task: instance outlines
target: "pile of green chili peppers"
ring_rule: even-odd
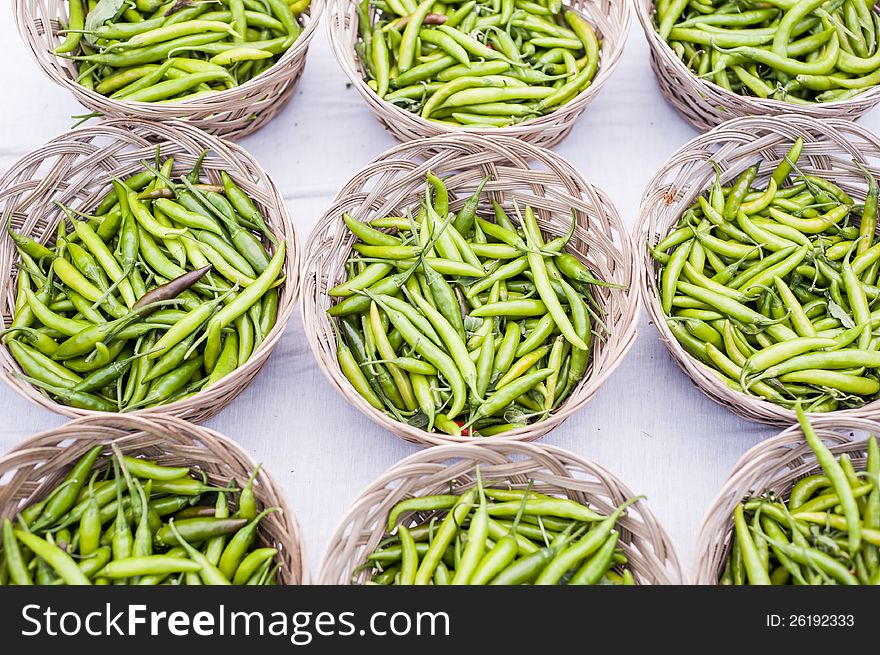
[[[254,203],[224,171],[221,186],[199,182],[200,163],[176,182],[171,179],[174,160],[157,158],[157,162],[125,180],[113,179],[113,187],[90,216],[62,206],[71,224],[61,220],[53,248],[7,229],[19,252],[16,305],[13,320],[2,339],[24,373],[13,373],[61,403],[81,409],[115,412],[159,406],[191,396],[244,365],[276,322],[286,243],[279,241],[271,258],[261,239],[275,240]]]
[[[494,222],[476,215],[484,180],[456,214],[449,211],[450,197],[442,180],[428,172],[425,196],[416,212],[376,219],[366,224],[344,214],[345,225],[358,238],[346,268],[348,278],[328,293],[342,300],[327,310],[338,330],[338,361],[343,374],[370,404],[394,418],[430,432],[435,429],[454,436],[473,434],[491,436],[545,418],[573,392],[589,365],[593,319],[604,328],[589,285],[615,286],[596,279],[578,258],[564,251],[572,233],[545,242],[531,208],[526,207],[518,229],[496,201]]]
[[[384,99],[432,121],[457,126],[502,127],[550,113],[582,92],[592,81],[598,68],[600,45],[591,25],[576,12],[562,9],[562,0],[494,0],[490,2],[425,0],[418,5],[415,0],[360,0],[358,7],[359,39],[355,48],[371,88]],[[371,6],[376,18],[370,19]]]
[[[387,529],[390,534],[355,572],[370,571],[369,585],[555,585],[634,584],[633,576],[626,567],[627,559],[618,544],[620,534],[613,529],[635,499],[628,500],[606,517],[573,500],[533,492],[530,485],[525,489],[483,488],[477,468],[478,485],[462,493],[419,497],[401,501],[389,512]],[[405,514],[411,519],[398,523],[401,514]]]
[[[78,83],[103,95],[119,100],[145,102],[173,102],[200,97],[243,84],[271,67],[294,43],[302,31],[297,17],[308,8],[309,0],[297,0],[291,4],[284,0],[135,0],[69,0],[69,23],[63,32],[65,39],[54,51],[57,55],[72,58],[78,65]]]
[[[710,191],[684,213],[677,228],[650,251],[661,266],[658,275],[659,300],[669,329],[683,347],[729,387],[789,407],[802,400],[814,413],[861,406],[880,393],[880,337],[874,332],[880,324],[880,309],[874,309],[879,296],[880,242],[875,234],[878,204],[878,183],[868,170],[861,168],[869,184],[866,199],[859,204],[830,180],[800,173],[796,166],[803,142],[799,138],[762,188],[753,188],[759,165],[748,167],[731,187],[722,187],[717,179]]]
[[[838,460],[817,435],[799,405],[798,414],[801,427],[823,471],[798,479],[785,499],[769,495],[748,500],[736,506],[731,551],[720,579],[721,584],[782,585],[786,584],[807,585],[831,584],[852,585],[880,585],[880,451],[876,436],[869,437],[866,471],[857,472],[848,456],[843,453]]]
[[[122,455],[118,450],[102,464],[100,444],[87,452],[45,499],[26,507],[12,520],[3,518],[0,536],[0,585],[154,585],[167,584],[220,585],[275,585],[279,565],[275,547],[256,547],[260,522],[277,507],[259,511],[253,488],[255,470],[242,490],[214,487],[192,476],[191,468],[162,466],[152,461]],[[234,497],[231,507],[227,495]]]
[[[880,83],[880,17],[874,10],[872,0],[659,0],[655,4],[655,24],[660,36],[667,41],[677,56],[699,77],[737,94],[786,101],[797,105],[846,100]]]

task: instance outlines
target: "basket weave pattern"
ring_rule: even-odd
[[[650,49],[651,65],[661,91],[667,100],[689,124],[701,131],[705,131],[725,121],[744,116],[760,115],[773,116],[790,113],[798,113],[818,120],[837,119],[855,120],[880,103],[880,87],[874,87],[850,99],[835,102],[800,105],[772,99],[765,99],[735,94],[711,82],[698,78],[677,56],[657,32],[653,22],[654,0],[634,0],[636,15],[641,25]]]
[[[116,444],[125,455],[143,456],[163,465],[196,467],[207,475],[210,484],[224,486],[234,480],[243,485],[256,465],[242,448],[229,439],[213,431],[170,416],[153,417],[104,415],[78,419],[59,428],[38,434],[0,458],[0,518],[11,517],[25,507],[44,498],[61,481],[80,457],[97,444],[107,444],[104,454],[110,454],[110,444]],[[287,505],[284,494],[262,467],[254,480],[254,491],[259,504],[265,507],[278,507],[282,511],[269,514],[261,521],[257,535],[258,545],[278,548],[277,557],[283,566],[279,569],[279,581],[283,584],[306,584],[308,580],[307,562],[297,521]]]
[[[733,512],[737,504],[747,497],[759,496],[767,490],[778,496],[786,496],[798,479],[821,472],[821,468],[798,425],[794,425],[778,435],[759,444],[748,451],[737,463],[706,515],[699,534],[697,548],[697,559],[694,572],[694,584],[713,585],[718,584],[728,556],[733,530]],[[864,437],[855,440],[855,432],[880,434],[880,423],[862,418],[827,416],[811,419],[811,423],[819,436],[837,458],[844,453],[850,456],[856,470],[865,470],[867,441]]]
[[[452,483],[456,494],[475,485],[475,467],[479,464],[482,481],[488,486],[525,488],[532,479],[535,492],[565,497],[587,504],[600,513],[609,515],[620,503],[636,495],[613,475],[601,467],[560,448],[501,439],[479,445],[450,445],[431,448],[409,456],[388,470],[362,493],[342,520],[329,542],[318,577],[318,584],[363,584],[370,574],[364,570],[353,581],[352,573],[376,547],[384,535],[388,513],[397,502],[412,497],[448,493]],[[620,543],[629,561],[628,565],[637,584],[681,584],[681,570],[668,536],[641,499],[630,507],[626,516],[619,521]]]
[[[757,397],[732,390],[684,350],[668,328],[660,305],[657,284],[658,267],[645,244],[655,245],[669,233],[687,207],[712,185],[715,176],[714,161],[720,167],[722,184],[728,184],[750,166],[761,161],[761,170],[754,184],[761,187],[797,137],[802,136],[805,142],[798,166],[804,173],[826,177],[837,184],[855,199],[864,201],[868,185],[853,160],[859,161],[876,175],[880,170],[880,139],[857,124],[842,119],[821,121],[802,116],[789,115],[782,117],[745,117],[731,121],[686,143],[671,157],[648,184],[641,200],[639,222],[636,228],[636,247],[640,250],[642,296],[650,318],[677,364],[708,397],[746,419],[776,425],[787,426],[797,422],[793,411]],[[873,400],[860,408],[835,411],[835,416],[873,416],[880,408],[880,400]]]
[[[195,99],[163,104],[122,101],[108,98],[77,83],[78,71],[74,61],[54,55],[52,51],[64,40],[60,18],[66,26],[68,19],[68,4],[66,0],[13,0],[13,9],[19,32],[32,56],[44,73],[57,84],[69,90],[82,105],[109,118],[128,117],[158,121],[185,120],[210,133],[232,139],[238,139],[257,130],[279,113],[289,99],[304,68],[309,44],[316,30],[326,0],[311,0],[309,8],[299,16],[304,29],[293,46],[267,71],[239,86]]]
[[[0,215],[5,226],[10,220],[13,229],[42,243],[54,241],[56,227],[64,214],[52,201],[86,212],[95,207],[111,187],[111,177],[123,178],[142,169],[142,161],[154,161],[158,145],[162,157],[173,156],[175,164],[174,175],[190,170],[199,154],[207,149],[209,153],[202,165],[202,174],[219,184],[219,171],[225,170],[255,202],[275,235],[286,240],[287,254],[283,269],[285,283],[280,287],[278,317],[275,325],[244,366],[193,397],[152,409],[137,410],[145,414],[157,412],[170,414],[198,422],[217,414],[243,390],[264,364],[280,337],[293,309],[298,289],[299,249],[295,229],[288,215],[280,191],[255,160],[240,147],[209,135],[186,123],[151,123],[134,119],[113,119],[100,124],[67,132],[28,154],[13,165],[0,180]],[[15,263],[18,259],[14,243],[5,233],[0,243],[0,293],[2,297],[1,330],[11,323],[16,298]],[[31,385],[8,374],[20,368],[4,346],[0,352],[5,381],[24,397],[41,406],[70,417],[96,413],[56,403]]]
[[[460,128],[434,123],[382,99],[366,84],[363,70],[355,52],[355,45],[358,39],[358,19],[356,11],[357,2],[353,0],[329,0],[327,27],[331,47],[338,62],[378,121],[398,140],[405,141],[453,133],[465,132],[482,134],[493,138],[500,135],[516,137],[546,147],[556,145],[568,135],[577,119],[599,92],[620,60],[629,30],[631,17],[628,0],[564,0],[564,7],[577,12],[590,22],[601,42],[598,71],[591,84],[576,97],[553,112],[515,125],[494,129]]]
[[[472,135],[461,134],[402,144],[389,150],[356,174],[343,188],[313,230],[307,242],[301,310],[306,334],[321,370],[343,396],[375,422],[407,440],[422,445],[469,441],[473,438],[429,433],[393,420],[367,403],[353,388],[338,368],[335,333],[326,312],[332,303],[327,291],[345,277],[345,265],[355,238],[342,222],[343,211],[361,221],[398,214],[407,207],[417,206],[424,192],[425,174],[430,171],[443,178],[450,193],[450,211],[457,211],[486,175],[490,175],[478,213],[491,215],[491,200],[497,200],[511,216],[515,216],[514,201],[521,210],[530,204],[543,231],[557,235],[566,233],[570,225],[572,208],[576,210],[576,228],[567,250],[583,261],[600,279],[624,285],[624,289],[595,288],[594,293],[611,333],[595,339],[590,364],[585,376],[562,406],[545,420],[505,433],[505,437],[523,440],[536,440],[590,400],[623,358],[635,339],[638,308],[635,266],[630,239],[614,206],[605,194],[585,181],[570,164],[555,154],[519,140],[499,137],[491,141]]]

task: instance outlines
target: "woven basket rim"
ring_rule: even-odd
[[[637,250],[637,262],[642,303],[661,340],[673,358],[695,385],[713,400],[749,420],[773,425],[788,426],[797,421],[795,411],[760,398],[730,389],[682,348],[666,326],[656,290],[656,266],[645,244],[656,233],[653,223],[663,212],[654,210],[651,200],[658,190],[667,188],[669,184],[663,182],[665,175],[679,167],[679,161],[685,154],[704,150],[706,144],[721,144],[730,135],[730,141],[740,142],[733,135],[754,135],[771,125],[776,131],[803,134],[808,144],[822,140],[813,138],[813,134],[821,135],[839,131],[847,138],[854,134],[875,146],[880,158],[880,137],[856,123],[843,119],[816,119],[797,112],[776,116],[742,116],[723,123],[702,134],[697,135],[678,148],[658,170],[645,187],[640,201],[639,216],[632,233]],[[859,408],[839,409],[830,414],[837,417],[861,417],[877,415],[880,402],[880,396]],[[658,226],[663,235],[668,234],[672,223],[665,221]],[[810,420],[829,414],[809,412]],[[669,205],[680,203],[676,198]]]
[[[61,426],[42,431],[19,443],[10,450],[0,455],[0,477],[15,459],[32,451],[42,454],[47,450],[42,444],[51,439],[62,443],[72,438],[98,443],[113,444],[118,438],[109,439],[100,433],[102,428],[123,431],[129,436],[135,436],[153,429],[159,432],[173,430],[195,443],[203,440],[202,449],[208,449],[210,445],[219,444],[223,450],[230,451],[240,460],[248,464],[251,471],[258,466],[252,457],[233,439],[215,430],[169,415],[158,416],[101,414],[74,419]],[[281,488],[263,465],[256,476],[259,483],[254,489],[257,497],[264,505],[267,498],[271,501],[271,505],[279,507],[281,520],[285,525],[287,542],[283,545],[292,547],[288,556],[293,563],[299,567],[299,584],[310,584],[311,579],[305,545],[300,525]],[[95,428],[95,434],[89,435],[68,436]],[[53,470],[45,464],[38,469],[42,473]],[[230,462],[229,457],[224,454],[223,461]],[[216,456],[220,449],[210,449]],[[201,462],[193,461],[191,466],[197,466]]]
[[[735,463],[718,492],[709,504],[701,522],[696,543],[695,557],[691,576],[692,584],[716,584],[722,570],[712,570],[714,580],[709,574],[712,540],[720,537],[726,539],[732,532],[732,514],[735,504],[730,498],[743,498],[762,493],[770,486],[791,462],[801,458],[794,451],[805,450],[811,454],[799,424],[795,424],[749,448]],[[818,415],[810,419],[810,424],[827,444],[830,434],[835,435],[835,444],[830,447],[834,453],[864,451],[867,444],[867,439],[855,439],[851,433],[856,431],[873,433],[880,436],[880,421],[865,417],[830,415]],[[815,461],[811,459],[808,471],[819,471],[822,467]],[[719,535],[719,526],[723,522],[726,526],[724,535]]]
[[[460,127],[434,123],[380,98],[366,83],[359,71],[360,63],[356,54],[341,38],[343,33],[349,35],[357,31],[356,19],[346,26],[343,8],[355,4],[350,0],[325,0],[328,4],[327,17],[327,33],[331,49],[338,64],[373,112],[384,121],[403,124],[410,130],[424,138],[442,134],[478,134],[488,136],[513,136],[522,137],[537,133],[562,123],[575,121],[612,75],[622,56],[631,25],[631,13],[629,0],[607,0],[619,10],[621,22],[615,25],[618,29],[613,40],[604,35],[600,55],[600,63],[592,83],[576,96],[553,112],[508,126],[490,129],[464,126]],[[551,139],[546,145],[553,145],[566,136],[566,131],[557,139]],[[574,11],[584,17],[590,15],[579,8]],[[563,6],[570,9],[571,0],[565,0]],[[609,42],[612,46],[610,50],[604,49]],[[597,0],[581,0],[592,3]],[[607,13],[604,18],[612,18]]]
[[[259,174],[259,182],[275,195],[272,217],[266,220],[272,232],[283,236],[286,242],[285,282],[287,301],[282,294],[275,324],[251,355],[246,363],[207,389],[203,389],[191,397],[156,407],[135,410],[125,414],[150,415],[174,414],[189,417],[194,415],[203,421],[222,410],[238,394],[228,395],[239,380],[252,378],[257,373],[281,338],[297,302],[299,293],[301,249],[295,225],[288,212],[279,188],[271,176],[248,151],[237,144],[208,133],[182,121],[162,122],[161,131],[173,134],[175,139],[195,140],[217,155],[223,151],[230,151],[236,158],[245,162]],[[131,117],[116,117],[64,132],[20,157],[0,178],[0,197],[9,186],[11,175],[21,163],[58,144],[75,143],[85,138],[106,138],[116,130],[153,130],[159,125],[154,122]],[[2,380],[24,398],[46,409],[70,417],[93,416],[112,416],[120,413],[80,409],[66,405],[51,399],[34,388],[31,384],[15,379],[9,375],[9,370],[18,368],[4,343],[0,348],[0,361],[3,367]],[[3,294],[9,293],[12,270],[0,272],[0,282],[6,283]],[[12,210],[3,199],[4,215]],[[5,319],[0,318],[0,325],[5,325]]]
[[[499,136],[492,140],[493,146],[507,146],[530,154],[530,161],[562,163],[578,175],[578,183],[602,196],[615,213],[604,215],[602,208],[593,208],[599,215],[599,219],[616,228],[620,243],[614,245],[622,252],[628,252],[633,256],[634,266],[630,271],[631,284],[626,293],[628,310],[613,336],[613,343],[620,345],[602,370],[603,378],[610,376],[624,359],[635,341],[641,309],[641,296],[638,290],[638,264],[631,236],[607,194],[581,177],[570,163],[558,154],[537,145],[509,137]],[[324,219],[330,216],[345,197],[345,190],[351,181],[365,175],[376,165],[386,161],[395,161],[399,155],[412,151],[420,152],[454,148],[459,144],[469,144],[479,147],[488,142],[480,135],[451,133],[416,141],[398,143],[369,162],[346,183],[315,226],[306,241],[302,267],[303,287],[306,279],[311,277],[317,255],[317,245],[313,241],[319,237]],[[371,406],[357,392],[342,392],[346,400],[378,425],[409,441],[424,446],[432,446],[456,443],[483,443],[487,440],[474,441],[474,437],[429,433],[397,421]],[[547,419],[504,433],[504,439],[530,440],[539,438],[580,409],[587,401],[573,404],[573,394]],[[333,367],[325,367],[320,357],[321,347],[314,330],[305,328],[309,344],[323,374],[333,386],[348,384],[338,367],[333,354]],[[303,325],[310,326],[314,316],[320,315],[320,309],[302,288],[299,301]],[[602,386],[604,378],[591,386],[591,368],[581,381],[580,387],[594,393]]]
[[[782,113],[792,113],[813,116],[817,118],[832,118],[858,105],[873,104],[880,102],[880,85],[874,86],[852,98],[810,105],[799,105],[779,100],[736,94],[714,83],[698,77],[677,57],[665,40],[661,38],[654,27],[652,19],[654,0],[633,0],[635,12],[653,56],[661,58],[664,66],[673,67],[680,77],[686,77],[693,88],[688,89],[688,96],[701,95],[700,90],[708,90],[715,95],[723,97],[728,104],[742,105],[748,111],[754,114],[771,113],[775,115]]]
[[[152,103],[113,99],[86,88],[67,76],[60,74],[56,68],[46,68],[38,58],[35,40],[31,39],[24,22],[25,12],[21,9],[27,5],[21,0],[13,0],[15,11],[13,12],[19,36],[27,46],[32,58],[36,60],[40,69],[55,83],[68,89],[76,95],[81,94],[94,103],[104,105],[121,113],[127,113],[142,107],[146,107],[173,115],[177,109],[188,107],[194,102],[199,103],[222,105],[232,101],[241,93],[261,88],[268,79],[264,76],[274,69],[280,70],[286,68],[293,60],[305,55],[316,31],[327,0],[310,0],[309,7],[301,13],[310,16],[308,21],[292,46],[266,71],[238,86],[195,99],[180,100],[159,105]]]
[[[336,544],[352,537],[343,535],[353,516],[359,512],[361,502],[377,493],[387,497],[395,491],[386,486],[392,481],[404,478],[419,478],[424,476],[418,472],[421,464],[442,463],[450,459],[480,461],[490,453],[494,453],[501,459],[509,451],[526,459],[533,459],[537,455],[561,461],[568,461],[584,471],[601,473],[603,480],[611,481],[615,487],[605,490],[619,492],[628,499],[635,496],[631,489],[613,473],[601,465],[563,448],[543,443],[526,442],[503,438],[494,438],[485,445],[479,445],[473,442],[438,445],[415,452],[391,465],[356,495],[334,529],[323,554],[316,578],[316,584],[333,584],[333,565],[330,560]],[[657,527],[657,534],[651,535],[660,541],[666,555],[665,564],[673,584],[679,584],[684,578],[676,550],[662,525],[653,514],[644,498],[640,498],[631,507]]]

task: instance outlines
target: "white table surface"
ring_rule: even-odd
[[[642,312],[637,340],[627,357],[590,404],[544,438],[544,442],[565,448],[608,468],[638,493],[647,494],[648,504],[671,537],[687,576],[695,559],[695,541],[704,514],[735,462],[747,449],[778,430],[742,420],[704,397],[675,365]],[[207,425],[237,440],[282,486],[303,531],[312,574],[316,576],[326,544],[344,513],[365,486],[416,447],[379,428],[340,398],[317,369],[296,311],[278,347],[250,387]],[[364,165],[396,142],[374,119],[333,58],[322,23],[312,43],[305,71],[292,101],[272,122],[241,142],[279,183],[302,242],[341,186]],[[555,149],[574,164],[587,179],[609,193],[628,227],[636,223],[640,193],[653,174],[678,147],[697,134],[662,98],[649,65],[647,44],[635,18],[620,66],[565,141]],[[72,126],[72,115],[84,113],[73,97],[42,74],[20,40],[7,1],[0,15],[0,41],[5,47],[5,83],[0,99],[0,170],[5,170],[20,156]],[[35,433],[62,425],[66,419],[26,402],[5,385],[0,385],[0,453],[4,453]],[[880,129],[880,114],[875,111],[862,119],[867,128]]]

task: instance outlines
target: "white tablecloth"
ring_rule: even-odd
[[[644,316],[639,323],[639,338],[624,362],[587,407],[545,437],[544,442],[567,448],[610,469],[636,492],[647,495],[649,505],[671,537],[687,575],[692,567],[696,538],[704,514],[735,462],[750,447],[777,430],[743,421],[704,397],[674,364]],[[316,575],[325,546],[337,524],[362,489],[388,467],[417,449],[365,419],[333,390],[316,367],[296,311],[281,342],[260,375],[236,401],[207,425],[237,440],[282,486],[303,530],[312,571]],[[313,41],[306,68],[292,102],[269,124],[242,142],[280,185],[302,241],[345,181],[374,157],[397,143],[373,118],[333,58],[322,23]],[[628,227],[636,223],[640,193],[653,174],[678,147],[697,134],[665,102],[656,86],[643,35],[635,18],[624,55],[611,79],[557,151],[571,161],[587,179],[609,193]],[[71,96],[44,76],[30,57],[15,28],[9,3],[5,3],[0,22],[0,39],[6,54],[4,90],[0,97],[0,170],[74,123],[70,116],[85,113]],[[6,452],[31,435],[63,424],[65,419],[34,406],[0,384],[0,453]],[[870,128],[880,128],[880,115],[875,111],[862,120]]]

